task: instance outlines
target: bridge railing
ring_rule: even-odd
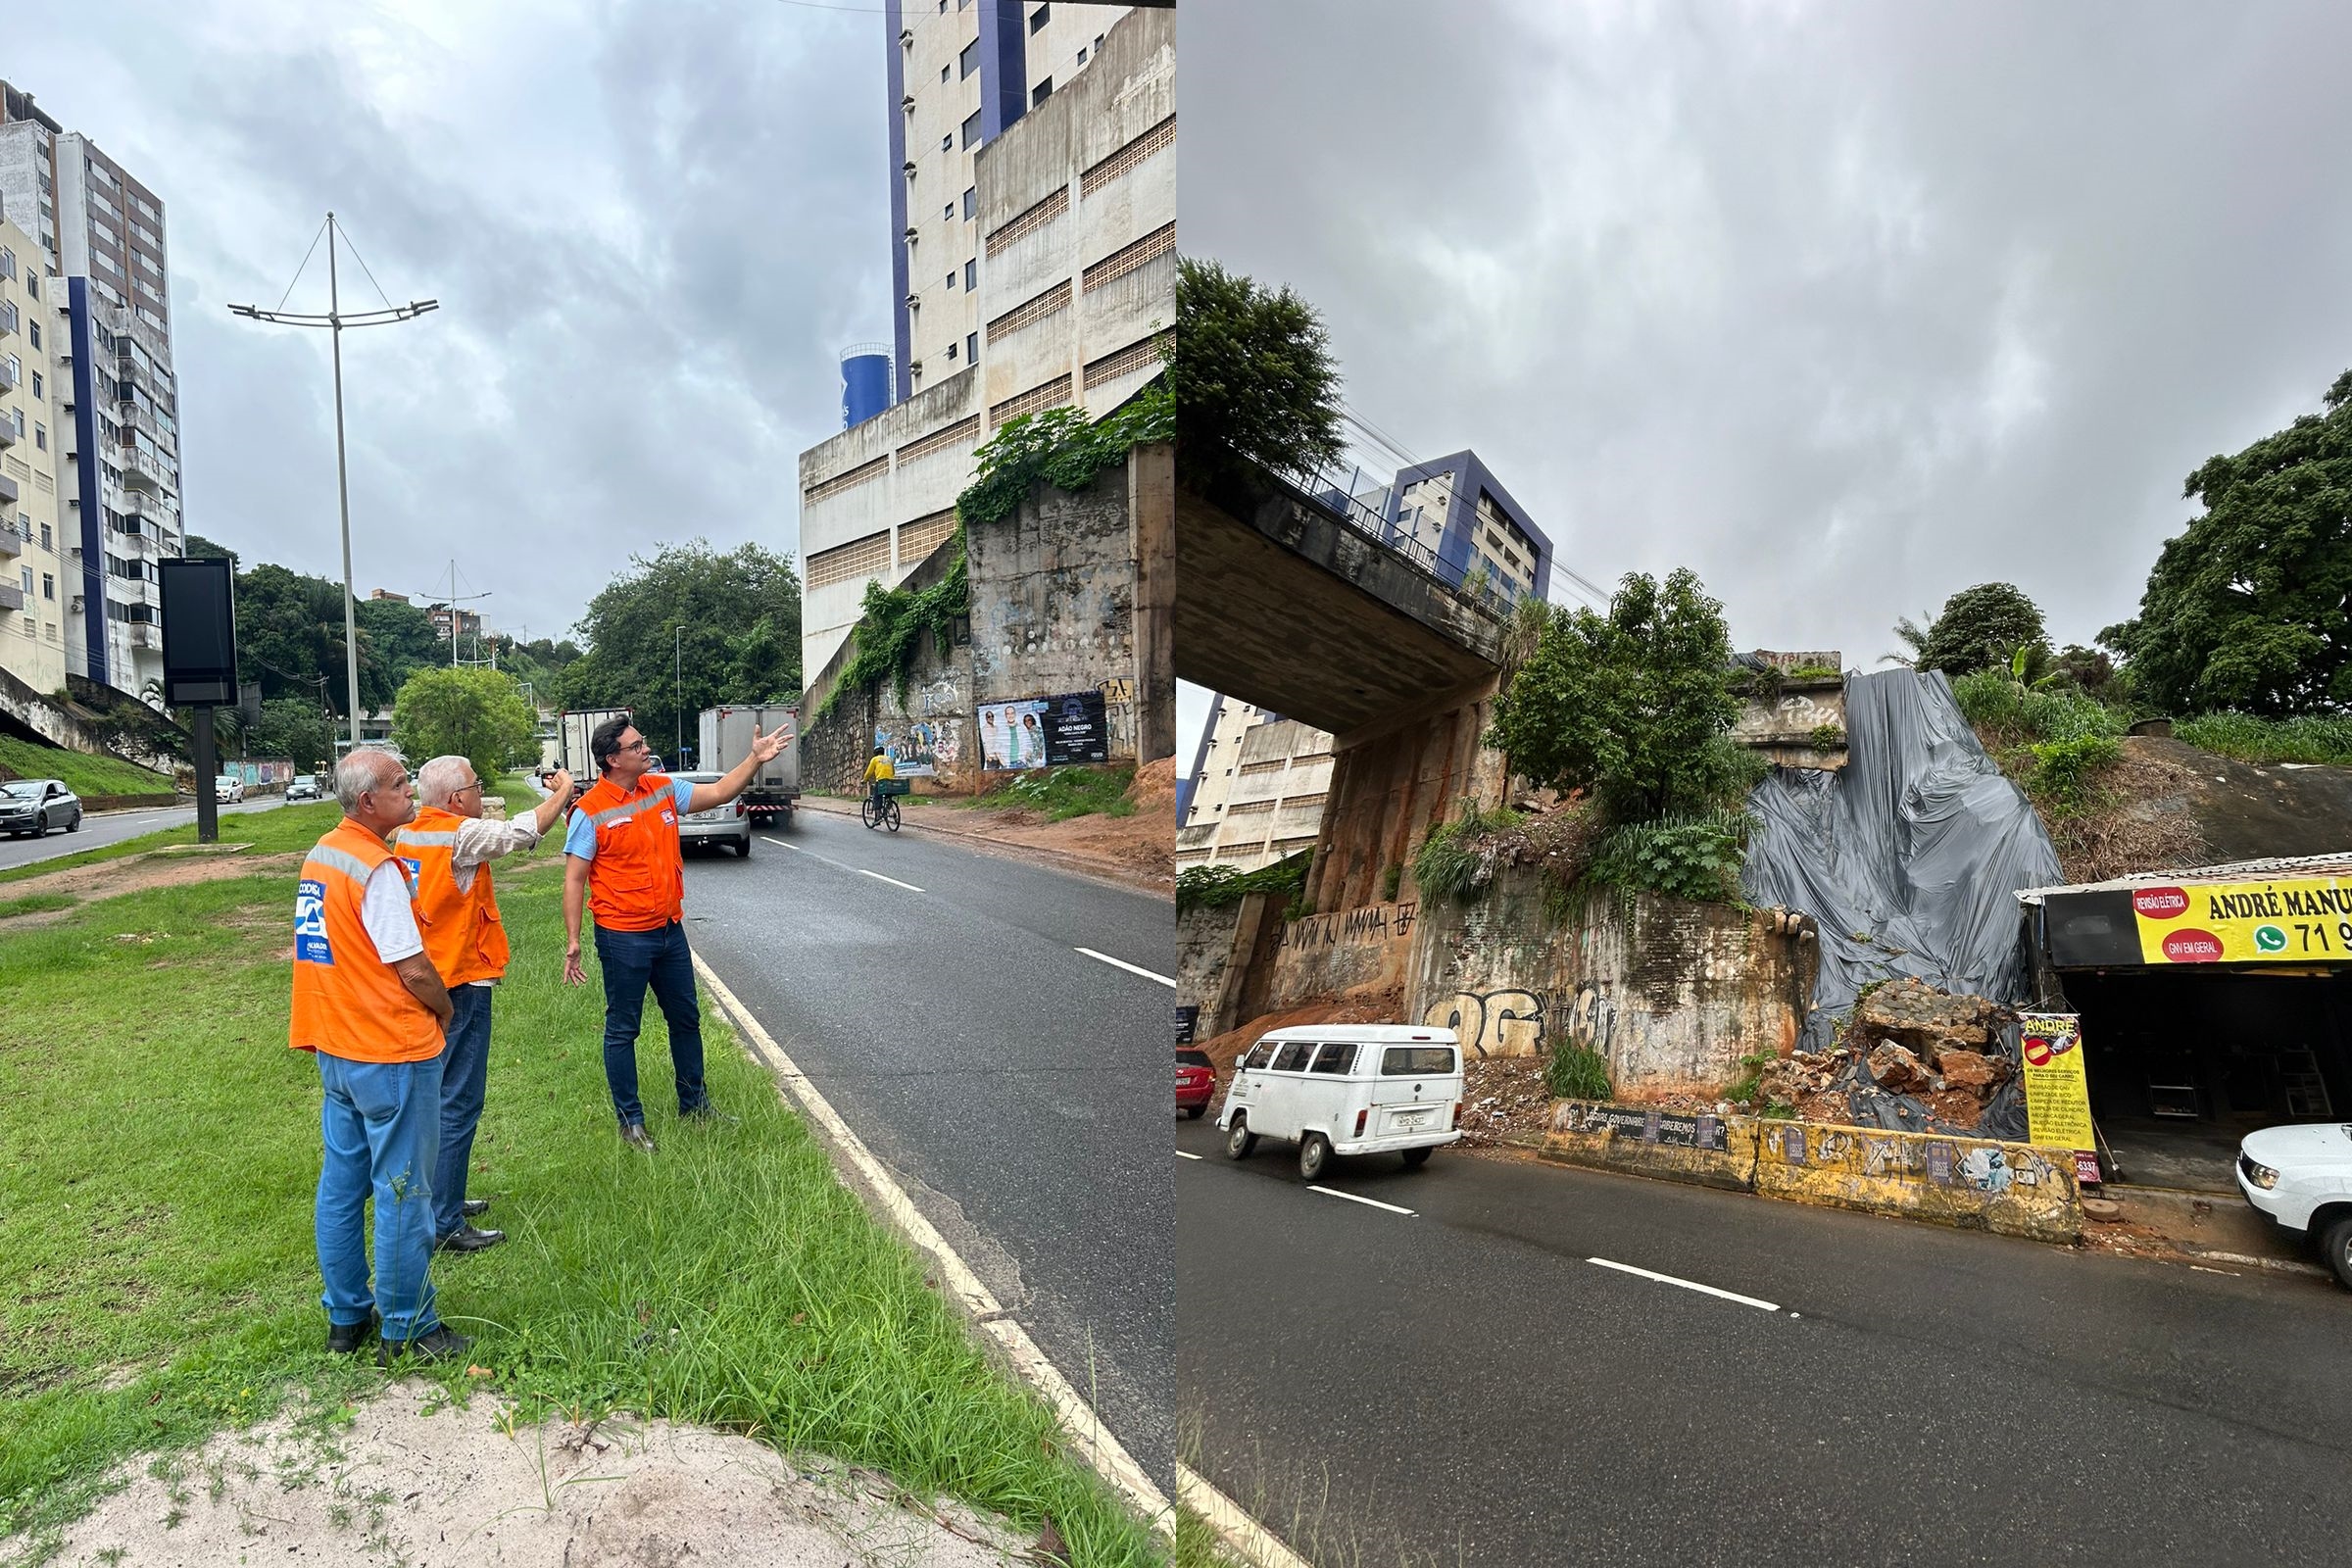
[[[1431,545],[1419,538],[1403,519],[1390,516],[1396,509],[1392,486],[1363,487],[1365,469],[1333,466],[1279,475],[1312,503],[1337,515],[1351,529],[1427,573],[1456,593],[1469,597],[1499,618],[1510,619],[1522,594],[1515,584],[1498,581],[1480,571],[1444,560]]]

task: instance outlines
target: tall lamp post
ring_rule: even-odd
[[[683,745],[682,738],[683,709],[680,654],[682,634],[682,623],[673,625],[673,707],[676,710],[676,724],[673,762],[682,758]]]
[[[361,745],[361,706],[358,687],[355,602],[350,544],[347,466],[340,343],[342,329],[406,321],[439,307],[437,300],[427,299],[379,310],[345,315],[340,312],[337,262],[338,225],[332,210],[324,220],[329,245],[330,310],[325,316],[262,309],[252,306],[230,305],[231,314],[256,320],[308,327],[326,326],[331,333],[341,536],[345,595],[346,665],[351,740],[354,750]]]

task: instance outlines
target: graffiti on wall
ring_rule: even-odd
[[[1383,943],[1393,940],[1409,938],[1417,917],[1417,904],[1366,906],[1355,909],[1304,917],[1285,924],[1280,945],[1284,950]]]
[[[1544,1037],[1545,1006],[1544,995],[1529,990],[1506,989],[1483,992],[1464,991],[1433,1001],[1425,1007],[1421,1021],[1427,1027],[1449,1029],[1456,1034],[1464,1048],[1481,1057],[1535,1054]]]

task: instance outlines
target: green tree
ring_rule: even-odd
[[[243,736],[246,753],[257,757],[289,759],[302,768],[317,769],[331,763],[334,756],[334,734],[329,717],[314,701],[290,697],[264,700],[259,720]]]
[[[397,600],[365,599],[354,603],[354,616],[361,647],[361,681],[363,700],[374,709],[388,706],[410,677],[422,668],[450,663],[448,640],[437,633],[426,608]]]
[[[1643,574],[1627,575],[1604,615],[1588,609],[1554,612],[1542,627],[1535,647],[1497,701],[1490,742],[1505,750],[1516,768],[1541,784],[1592,790],[1620,822],[1707,808],[1740,782],[1746,758],[1727,737],[1740,706],[1725,684],[1732,649],[1720,603],[1706,595],[1696,575],[1683,568],[1660,583]]]
[[[2012,584],[1997,582],[1968,587],[1948,599],[1917,647],[1916,667],[1956,676],[1986,668],[2008,666],[2020,646],[2029,649],[2028,675],[2035,675],[2049,655],[2042,613],[2030,597]],[[1904,636],[1908,622],[1897,622],[1897,636]]]
[[[535,759],[535,718],[512,676],[483,667],[450,667],[442,665],[417,670],[399,690],[393,712],[392,739],[414,767],[441,754],[466,756],[478,776],[493,784],[511,766]]]
[[[1177,403],[1177,442],[1186,466],[1212,472],[1234,453],[1281,472],[1301,476],[1333,465],[1342,454],[1341,377],[1329,350],[1327,333],[1317,312],[1287,286],[1272,292],[1211,261],[1180,260],[1177,284],[1177,332],[1170,372]]]
[[[185,537],[182,554],[187,559],[225,559],[231,563],[232,570],[236,568],[239,559],[236,553],[204,537],[190,533]]]
[[[2124,656],[2138,694],[2160,709],[2176,711],[2232,709],[2270,716],[2330,710],[2352,703],[2352,369],[2336,378],[2324,399],[2325,414],[2304,416],[2233,456],[2215,456],[2187,477],[2184,492],[2206,510],[2162,548],[2147,582],[2137,617],[2102,631],[2098,642]]]
[[[338,712],[347,712],[341,588],[325,579],[300,574],[278,564],[264,563],[239,573],[235,581],[238,654],[241,677],[261,682],[265,697],[302,697],[317,701],[321,692]]]
[[[721,704],[797,700],[800,693],[801,586],[791,561],[751,543],[721,555],[702,539],[665,546],[653,558],[632,557],[629,569],[592,599],[577,628],[588,650],[564,668],[556,693],[534,691],[568,708],[627,707],[656,749],[666,751],[678,734],[693,735],[701,709]]]

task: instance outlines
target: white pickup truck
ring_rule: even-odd
[[[2352,1289],[2352,1125],[2332,1122],[2274,1127],[2251,1133],[2242,1141],[2236,1167],[2237,1183],[2250,1203],[2281,1227],[2316,1240],[2328,1264],[2346,1287]]]

